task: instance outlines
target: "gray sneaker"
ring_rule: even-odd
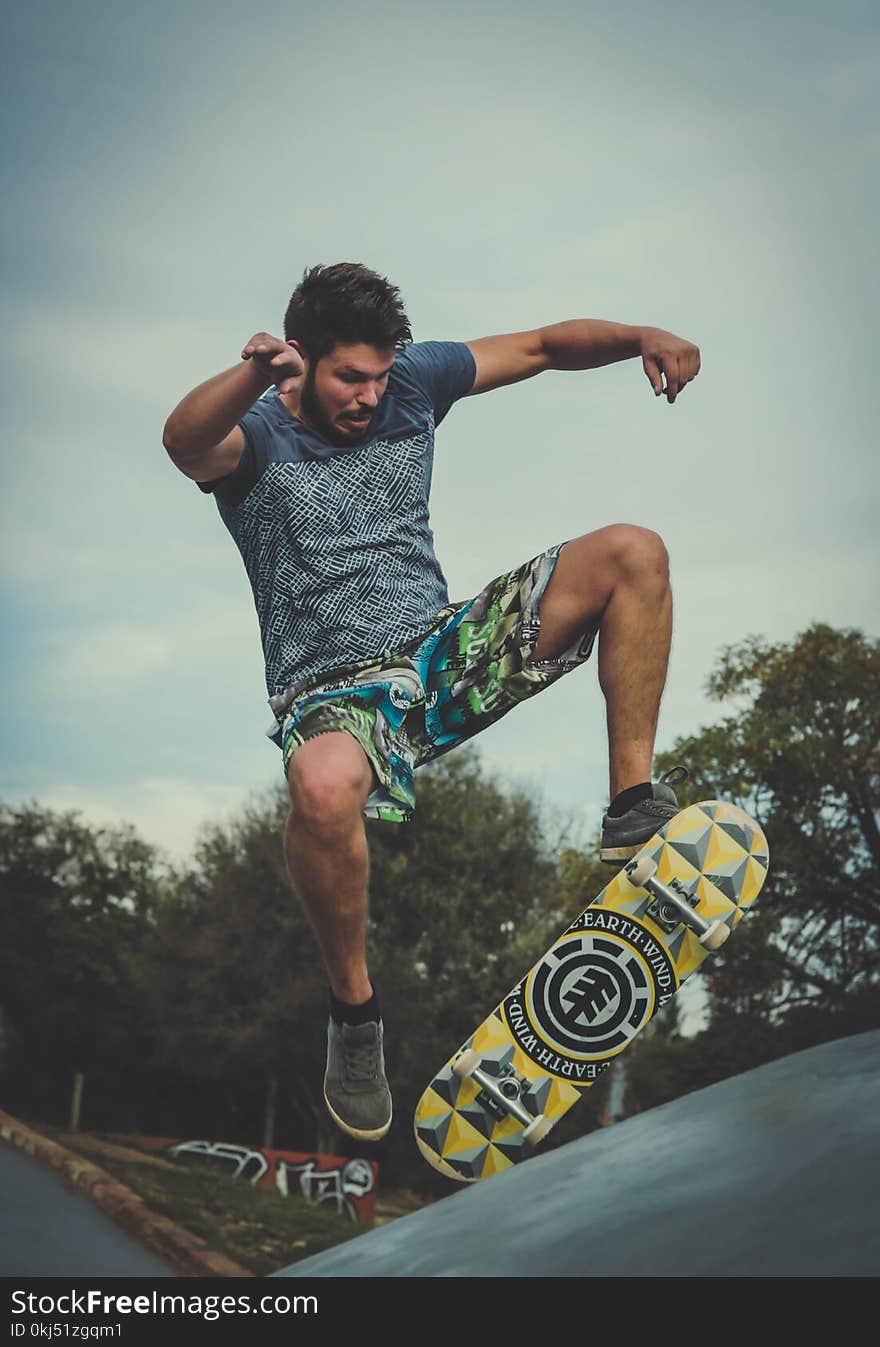
[[[332,1118],[343,1131],[361,1140],[378,1141],[388,1132],[392,1119],[392,1102],[384,1067],[383,1026],[381,1021],[355,1026],[344,1024],[338,1026],[331,1016],[328,1025],[328,1049],[324,1088],[325,1101]]]
[[[681,810],[676,795],[669,782],[674,781],[677,785],[689,775],[685,767],[675,767],[653,785],[653,798],[642,800],[620,817],[612,817],[607,814],[603,816],[600,856],[601,861],[619,866],[629,859],[661,828]]]

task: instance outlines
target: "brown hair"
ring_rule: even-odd
[[[306,270],[300,283],[292,294],[284,319],[285,339],[299,341],[311,359],[316,360],[331,352],[338,342],[362,342],[381,348],[399,349],[412,340],[410,324],[403,307],[399,290],[386,279],[358,263],[337,263],[329,266],[318,265]]]

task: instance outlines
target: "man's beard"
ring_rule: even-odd
[[[300,409],[309,425],[336,446],[344,447],[357,442],[369,428],[369,424],[359,435],[344,435],[338,428],[325,414],[315,391],[315,369],[312,365],[305,378],[299,394]]]

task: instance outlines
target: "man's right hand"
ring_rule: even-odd
[[[301,353],[301,349],[295,341],[284,341],[265,332],[254,334],[241,352],[242,360],[251,360],[282,393],[287,394],[297,389],[305,373],[305,367]]]
[[[282,394],[296,391],[303,381],[305,366],[301,350],[295,342],[286,342],[265,332],[254,334],[241,351],[242,363],[206,380],[182,399],[164,425],[163,443],[170,456],[183,473],[199,481],[210,481],[229,474],[240,460],[244,447],[244,435],[238,423],[265,390],[274,383]]]

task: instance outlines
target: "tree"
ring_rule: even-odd
[[[152,1012],[161,1036],[164,1064],[174,1073],[178,1132],[187,1117],[191,1128],[255,1142],[263,1137],[263,1108],[275,1081],[280,1086],[286,1130],[285,1144],[297,1148],[328,1147],[321,1094],[326,1008],[325,980],[305,913],[289,886],[282,845],[287,793],[279,787],[253,799],[230,824],[207,827],[197,843],[194,859],[161,905],[150,951]]]
[[[803,1027],[808,1017],[829,1036],[844,1026],[878,1023],[880,904],[880,645],[857,631],[814,625],[789,643],[770,644],[757,637],[725,650],[707,686],[716,700],[733,702],[737,710],[718,724],[677,742],[672,751],[659,757],[661,769],[685,760],[694,776],[689,798],[731,797],[762,822],[770,844],[770,876],[755,911],[711,967],[712,1027],[716,1034],[735,1017]]]
[[[259,1115],[269,1082],[278,1079],[279,1137],[285,1146],[350,1152],[352,1141],[332,1133],[322,1099],[328,1005],[326,976],[311,929],[287,876],[281,841],[288,798],[281,787],[255,800],[233,823],[204,832],[192,865],[160,907],[152,947],[152,1003],[166,1062],[193,1086],[183,1106],[190,1117],[200,1098],[216,1120],[242,1140],[262,1135]],[[369,957],[388,1032],[387,1049],[399,1125],[382,1149],[383,1168],[416,1181],[421,1169],[406,1120],[430,1074],[503,996],[545,945],[543,922],[551,911],[554,929],[561,925],[555,893],[556,871],[535,806],[527,797],[506,791],[486,777],[471,754],[463,752],[419,771],[417,813],[409,825],[368,824],[371,859]]]
[[[144,1015],[138,964],[165,876],[158,854],[129,827],[97,828],[84,823],[76,812],[56,813],[33,804],[16,808],[0,805],[0,997],[9,1038],[6,1085],[10,1106],[65,1120],[73,1073],[86,1073],[85,1116],[94,1122],[117,1099],[133,1105],[138,1093],[135,1064],[149,1052],[149,1029]]]

